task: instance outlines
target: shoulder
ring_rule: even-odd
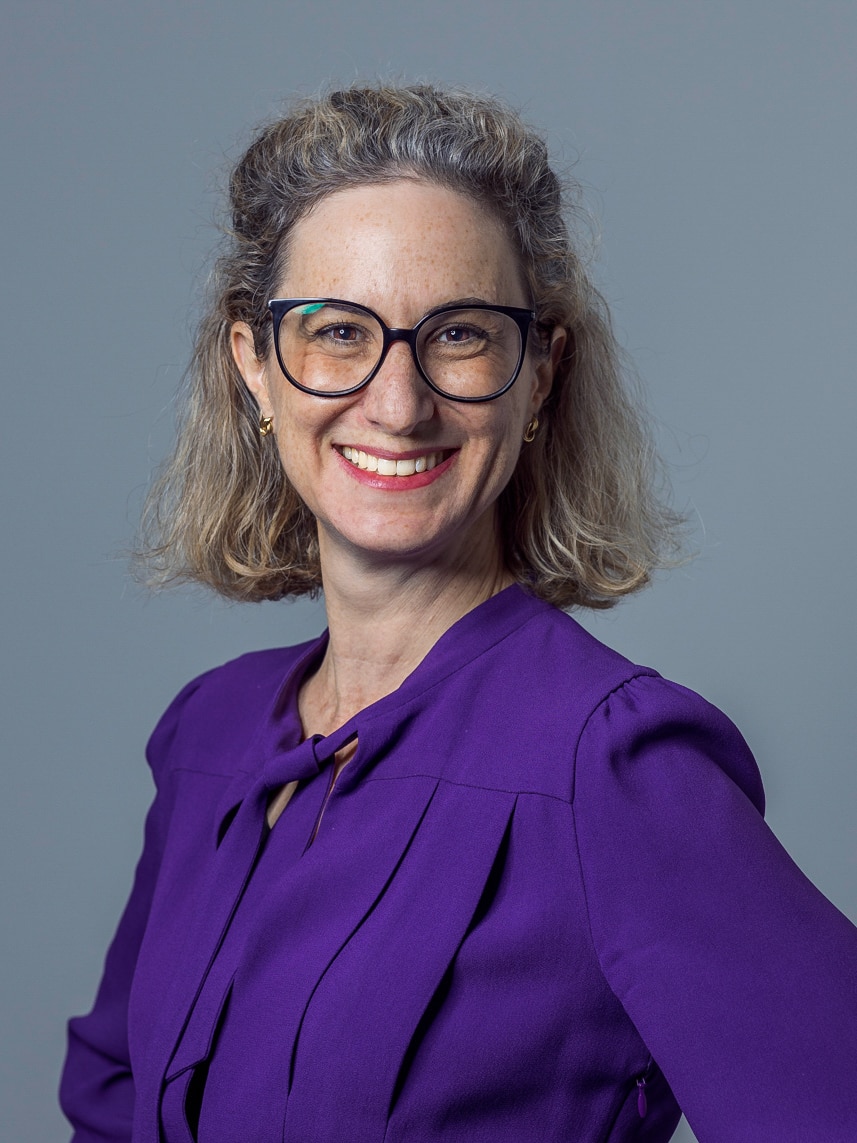
[[[572,798],[581,779],[587,786],[599,777],[605,781],[614,780],[622,759],[647,760],[635,773],[652,777],[673,758],[681,755],[689,766],[713,764],[737,785],[761,809],[763,802],[761,782],[755,762],[739,731],[720,710],[690,689],[665,679],[650,667],[633,662],[600,641],[565,612],[527,596],[518,609],[522,621],[479,657],[480,693],[490,695],[491,721],[498,742],[520,743],[523,729],[532,748],[525,753],[527,778],[557,793],[570,788]],[[559,774],[556,759],[566,760]]]
[[[750,750],[739,730],[723,712],[694,691],[651,672],[631,677],[602,697],[581,729],[574,760],[574,789],[588,791],[599,801],[609,788],[633,799],[644,797],[665,803],[672,797],[683,798],[715,778],[739,789],[760,812],[764,810],[764,796],[760,773]]]
[[[650,669],[632,662],[597,639],[568,614],[552,605],[528,595],[521,589],[508,596],[493,625],[498,638],[492,639],[480,633],[479,656],[473,665],[482,674],[514,676],[515,689],[529,700],[550,694],[563,695],[576,702],[581,711],[588,710],[623,681],[641,674],[657,674]],[[496,617],[486,612],[489,620]]]
[[[513,726],[553,745],[567,755],[574,748],[588,720],[608,696],[636,677],[657,677],[656,671],[632,662],[594,637],[568,614],[542,601],[525,596],[518,609],[519,623],[503,632],[503,637],[486,648],[469,666],[467,674],[480,679],[480,691],[491,710],[491,717],[505,725],[511,735]]]
[[[268,713],[280,690],[294,668],[317,644],[318,640],[290,647],[250,652],[202,674],[191,680],[175,697],[159,720],[147,744],[147,757],[157,782],[167,770],[187,767],[230,775],[238,768],[256,728]]]

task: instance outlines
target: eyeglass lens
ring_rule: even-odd
[[[370,312],[340,303],[313,303],[295,307],[284,314],[279,327],[279,352],[288,374],[303,387],[324,394],[336,394],[356,387],[375,370],[383,351],[384,337],[382,326]],[[438,390],[455,397],[475,398],[493,395],[505,386],[517,369],[521,351],[521,334],[518,324],[508,315],[489,309],[464,308],[438,313],[420,326],[415,350],[421,368]]]

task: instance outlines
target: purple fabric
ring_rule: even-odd
[[[609,651],[558,610],[512,587],[461,619],[403,685],[329,738],[300,742],[296,687],[324,650],[325,639],[297,648],[251,654],[193,681],[173,702],[152,736],[148,753],[159,793],[147,821],[145,848],[92,1013],[73,1020],[61,1095],[78,1143],[133,1140],[137,1143],[420,1143],[665,1141],[683,1109],[702,1143],[845,1143],[857,1139],[857,931],[800,873],[763,822],[760,776],[742,737],[722,714],[696,695]],[[272,831],[264,823],[270,791],[296,777],[302,784]],[[359,748],[328,799],[330,758],[356,732]]]

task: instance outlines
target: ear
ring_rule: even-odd
[[[537,413],[541,406],[547,398],[551,390],[555,373],[563,356],[567,340],[567,332],[562,326],[556,326],[552,331],[549,349],[536,366],[533,388],[533,414]]]
[[[252,330],[246,322],[234,322],[230,332],[230,341],[233,358],[245,384],[256,400],[262,416],[267,417],[274,415],[268,390],[266,362],[256,356],[255,345]]]

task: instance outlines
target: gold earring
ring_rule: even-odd
[[[539,422],[538,418],[534,416],[528,424],[523,436],[523,441],[530,444],[535,438],[536,432],[539,426]]]
[[[260,415],[259,424],[259,432],[262,437],[269,435],[272,431],[273,427],[273,418]]]

